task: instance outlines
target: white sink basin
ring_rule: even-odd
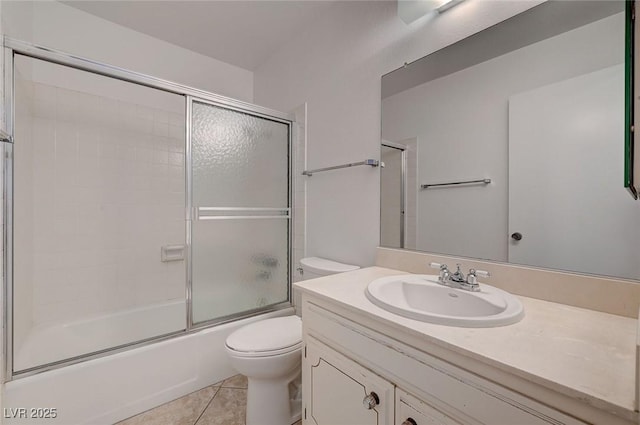
[[[377,279],[370,283],[366,290],[366,296],[374,304],[390,312],[406,317],[426,322],[452,326],[467,327],[494,327],[512,324],[521,320],[524,316],[524,309],[518,298],[509,293],[488,285],[480,284],[480,292],[474,292],[452,288],[439,284],[437,275],[397,275]]]

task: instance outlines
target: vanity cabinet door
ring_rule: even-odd
[[[326,357],[326,361],[342,371],[362,370],[385,383],[383,376],[393,380],[398,393],[403,388],[410,390],[427,408],[417,408],[421,404],[413,403],[413,408],[427,417],[432,416],[426,424],[501,425],[587,425],[574,418],[465,370],[354,322],[349,321],[318,304],[305,300],[303,305],[304,337],[312,353],[311,358],[303,359],[303,381],[311,376],[311,364],[317,365],[320,359],[310,341],[317,341],[315,335],[328,345],[348,354],[349,358],[345,360],[345,367],[333,362],[333,357]],[[332,421],[311,421],[304,424],[346,424],[353,425],[364,422]],[[309,399],[320,395],[311,393],[311,386],[303,387],[303,396],[310,405]],[[330,354],[332,349],[324,345],[323,353]],[[407,418],[397,418],[396,425],[401,425]],[[327,370],[326,364],[315,370]],[[362,389],[359,396],[360,401],[365,393]],[[355,377],[355,372],[346,372],[346,374]],[[378,375],[374,375],[370,370],[375,370]],[[615,423],[599,421],[603,424]],[[442,416],[435,414],[441,412]]]
[[[396,425],[462,425],[462,423],[455,420],[446,414],[400,389],[396,387]]]
[[[307,394],[303,414],[303,425],[392,425],[394,408],[394,385],[312,338],[307,337],[306,354],[303,358],[303,390]]]

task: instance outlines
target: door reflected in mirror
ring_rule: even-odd
[[[382,159],[387,166],[381,173],[381,245],[445,254],[600,275],[640,279],[640,205],[631,198],[623,185],[625,145],[625,1],[549,1],[382,77]]]
[[[381,147],[381,160],[385,165],[381,171],[381,195],[386,200],[381,206],[381,221],[385,224],[381,226],[381,233],[380,237],[381,243],[385,246],[398,248],[405,247],[404,237],[406,232],[405,215],[406,208],[405,203],[406,167],[406,149],[403,145],[397,144],[385,144],[383,143]]]

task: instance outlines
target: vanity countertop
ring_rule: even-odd
[[[393,334],[395,339],[402,340],[402,334],[418,336],[427,344],[433,344],[561,393],[634,422],[638,419],[635,409],[636,365],[636,341],[638,321],[634,319],[526,297],[518,296],[525,308],[525,317],[519,322],[509,326],[490,328],[462,328],[426,323],[402,317],[375,306],[365,297],[365,288],[376,278],[409,273],[381,267],[370,267],[355,271],[296,283],[295,289],[334,303],[401,332]]]

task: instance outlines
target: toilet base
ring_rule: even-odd
[[[248,377],[247,401],[246,416],[246,425],[291,425],[301,419],[301,399],[291,400],[290,382],[300,378],[300,366],[288,375],[280,379],[261,379]]]

